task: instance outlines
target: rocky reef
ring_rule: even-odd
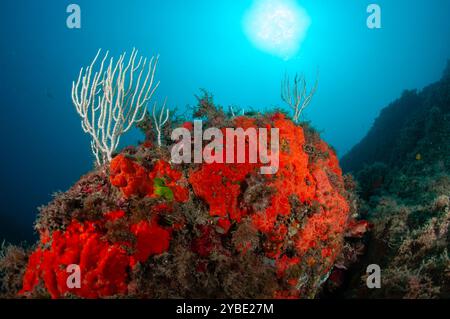
[[[359,269],[354,276],[346,295],[352,297],[403,298],[450,298],[450,144],[450,60],[441,80],[419,91],[405,91],[402,97],[383,110],[366,137],[341,160],[344,170],[353,174],[358,184],[358,192],[361,200],[360,213],[374,225],[368,245],[368,252],[363,261],[365,265],[374,263],[380,265],[382,272],[382,289],[367,289],[365,285],[365,269]]]
[[[279,128],[279,170],[274,175],[263,175],[258,171],[262,163],[230,163],[172,164],[170,156],[170,141],[160,147],[154,143],[151,123],[146,120],[139,125],[144,131],[147,140],[135,147],[127,147],[113,157],[111,162],[98,167],[84,176],[68,191],[56,195],[52,202],[41,208],[35,225],[41,240],[29,251],[11,246],[5,248],[0,264],[3,295],[8,297],[49,298],[104,298],[109,297],[132,298],[313,298],[321,294],[325,283],[333,279],[361,254],[361,238],[367,228],[367,222],[356,220],[356,199],[351,189],[355,186],[350,177],[343,176],[335,153],[312,128],[305,124],[296,124],[280,112],[239,116],[230,116],[215,106],[211,95],[200,96],[194,116],[203,119],[204,127],[233,128]],[[68,288],[67,265],[78,264],[81,270],[81,288]],[[192,122],[172,123],[192,130]]]
[[[57,194],[51,202],[41,208],[35,227],[41,239],[32,247],[2,246],[0,254],[0,296],[8,298],[315,298],[326,297],[369,298],[450,298],[450,146],[450,62],[441,80],[421,90],[405,91],[402,96],[383,110],[366,137],[341,159],[343,174],[334,150],[306,123],[297,124],[282,112],[250,113],[240,116],[222,110],[207,92],[200,96],[191,121],[170,119],[166,127],[155,130],[149,114],[138,125],[146,139],[137,146],[129,146],[114,154],[111,161],[98,166],[84,176],[66,192]],[[171,150],[176,143],[169,138],[172,128],[182,127],[193,133],[195,119],[202,119],[205,130],[213,127],[223,131],[227,128],[279,128],[280,147],[278,151],[279,167],[274,175],[260,174],[261,163],[174,163],[171,159]],[[370,263],[381,267],[381,289],[368,289],[366,268]],[[72,289],[67,285],[68,265],[79,265],[81,272],[81,287]],[[246,140],[245,154],[250,150]]]

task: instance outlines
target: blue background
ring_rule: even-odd
[[[3,0],[0,4],[0,147],[2,151],[0,159],[0,236],[10,241],[32,240],[32,226],[37,212],[36,207],[47,203],[55,191],[68,189],[80,176],[92,168],[93,158],[90,152],[89,137],[82,132],[79,119],[70,99],[71,82],[77,77],[80,67],[89,64],[98,48],[108,49],[116,56],[125,50],[130,51],[134,45],[145,57],[159,53],[161,57],[157,77],[162,82],[156,96],[160,100],[167,95],[170,106],[182,109],[195,103],[194,94],[204,87],[213,93],[217,102],[224,106],[235,105],[249,109],[262,109],[283,105],[280,99],[280,81],[285,71],[302,71],[313,83],[316,69],[320,68],[319,88],[306,115],[341,156],[365,135],[379,111],[405,89],[420,88],[438,79],[450,54],[450,0],[376,0],[372,1],[354,0],[333,1],[321,0],[298,1],[308,12],[312,23],[298,56],[288,61],[257,50],[246,37],[242,24],[243,16],[253,2],[248,0],[126,0],[118,1],[94,0],[48,1]],[[366,7],[374,1],[382,7],[382,30],[369,30],[366,25]],[[66,28],[66,6],[75,2],[81,6],[82,27],[79,31]],[[134,130],[123,139],[123,144],[136,143],[142,136]]]

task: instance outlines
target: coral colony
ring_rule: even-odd
[[[367,229],[367,222],[356,220],[353,195],[348,189],[352,183],[343,177],[335,152],[314,130],[304,123],[297,124],[302,109],[308,105],[314,92],[306,95],[306,83],[296,78],[292,88],[284,88],[284,96],[294,111],[294,121],[281,112],[237,116],[226,114],[206,91],[199,98],[193,121],[177,122],[170,117],[166,103],[160,108],[154,103],[151,116],[144,107],[152,97],[159,83],[154,81],[157,59],[138,59],[134,49],[127,64],[123,53],[115,64],[107,55],[101,60],[99,70],[95,70],[100,51],[90,66],[81,71],[72,91],[73,101],[82,120],[82,129],[92,137],[91,147],[98,165],[66,192],[57,195],[51,203],[41,209],[35,226],[41,238],[34,251],[24,262],[28,265],[23,273],[20,296],[61,298],[76,297],[90,298],[113,297],[164,298],[186,297],[233,298],[311,298],[317,295],[326,280],[336,278],[336,273],[349,266],[345,256],[359,254],[354,245]],[[135,124],[145,132],[146,140],[136,147],[130,146],[117,153],[120,137]],[[81,285],[73,287],[67,284],[70,274],[66,268],[71,265],[79,265]]]
[[[174,129],[171,136],[173,141],[178,141],[172,148],[171,155],[171,162],[179,164],[182,163],[191,163],[192,158],[191,151],[192,147],[190,143],[194,143],[194,163],[201,163],[204,161],[209,164],[214,163],[246,163],[246,159],[250,163],[255,164],[258,162],[271,165],[268,167],[260,167],[261,174],[274,174],[278,171],[279,165],[279,128],[270,128],[271,147],[269,153],[267,144],[268,138],[268,128],[262,128],[248,127],[245,131],[242,127],[236,128],[225,128],[224,133],[218,128],[213,127],[209,128],[203,133],[202,126],[202,121],[195,120],[193,126],[193,141],[190,130],[183,127]],[[211,142],[203,147],[203,140],[207,141],[213,139]],[[180,136],[182,139],[179,141]]]

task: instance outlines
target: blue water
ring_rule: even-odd
[[[382,30],[369,30],[366,25],[368,1],[356,0],[331,1],[323,0],[298,1],[311,18],[311,25],[297,56],[287,61],[258,49],[249,40],[244,32],[242,20],[252,1],[246,0],[116,0],[54,0],[3,0],[0,4],[0,92],[1,102],[0,143],[2,151],[0,170],[0,237],[11,241],[32,240],[32,225],[37,213],[36,207],[47,203],[54,191],[65,190],[92,167],[93,159],[90,152],[89,137],[82,133],[79,119],[70,100],[71,81],[75,79],[81,66],[88,65],[98,48],[109,49],[116,56],[125,50],[130,51],[134,45],[145,56],[159,53],[161,57],[157,75],[162,84],[156,93],[159,100],[167,96],[170,106],[182,109],[195,103],[194,94],[204,87],[213,93],[217,102],[223,106],[236,105],[249,109],[262,109],[283,105],[280,99],[280,80],[285,71],[302,71],[313,83],[316,69],[320,69],[319,88],[305,116],[342,155],[365,135],[380,110],[406,89],[419,88],[438,79],[450,54],[450,0],[373,0],[382,7]],[[69,3],[78,3],[81,8],[82,26],[79,31],[66,28],[66,8]],[[136,130],[123,139],[123,144],[136,143],[142,136]]]

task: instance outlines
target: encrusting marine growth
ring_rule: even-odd
[[[318,293],[322,284],[331,272],[344,244],[344,237],[351,224],[349,199],[335,153],[313,132],[304,127],[296,125],[280,113],[253,117],[241,116],[228,121],[233,125],[244,128],[255,125],[273,126],[280,129],[280,168],[276,175],[259,175],[258,164],[207,164],[187,166],[171,166],[166,155],[146,143],[115,156],[109,165],[102,188],[97,186],[98,179],[87,178],[85,191],[76,194],[79,201],[70,213],[74,217],[51,231],[48,224],[37,224],[42,239],[30,257],[23,281],[22,295],[33,295],[41,285],[54,299],[71,295],[90,298],[115,296],[160,297],[202,295],[206,297],[275,297],[286,298],[311,297]],[[66,285],[66,266],[70,264],[80,264],[82,276],[82,288],[69,290]],[[79,213],[90,205],[97,214]]]
[[[274,175],[262,175],[259,171],[260,163],[233,163],[170,164],[170,144],[161,145],[161,135],[156,146],[150,138],[156,133],[147,114],[139,126],[145,130],[147,140],[136,147],[128,147],[82,178],[67,192],[59,195],[47,206],[42,208],[36,226],[41,238],[28,260],[19,295],[29,297],[75,297],[92,298],[117,297],[158,298],[275,298],[311,298],[320,293],[323,283],[337,270],[345,268],[343,253],[353,249],[345,240],[346,236],[361,237],[367,228],[365,221],[356,221],[352,194],[347,189],[335,152],[307,124],[296,124],[280,112],[229,117],[213,103],[212,97],[206,94],[199,101],[195,117],[203,119],[206,127],[229,128],[279,128],[279,170]],[[69,275],[65,268],[72,264],[78,264],[81,270],[81,288],[68,288],[66,282]],[[181,126],[192,129],[193,123],[185,122]]]

